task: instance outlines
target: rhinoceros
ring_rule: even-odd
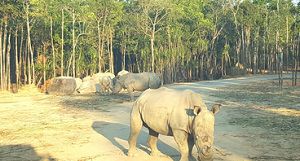
[[[97,73],[91,76],[88,76],[83,79],[84,80],[80,87],[77,90],[78,93],[84,93],[101,92],[105,92],[105,93],[109,91],[111,87],[112,81],[113,78],[115,77],[114,74],[110,73]]]
[[[121,88],[127,89],[127,90],[130,95],[132,101],[134,99],[133,92],[136,91],[143,91],[150,88],[151,89],[156,89],[160,87],[161,85],[161,81],[159,76],[157,75],[159,74],[148,72],[145,72],[141,73],[128,73],[117,77],[113,79],[113,83],[112,90],[113,93],[117,93],[121,91],[123,89]]]
[[[79,78],[75,78],[76,82],[76,89],[77,91],[80,87],[83,81],[81,81],[83,80]]]
[[[126,74],[129,73],[129,72],[125,70],[121,70],[121,71],[117,73],[117,76],[121,76]]]
[[[165,87],[162,87],[158,89],[149,89],[142,93],[142,95],[135,101],[131,112],[130,129],[130,134],[128,142],[129,144],[128,156],[132,156],[135,155],[137,138],[142,126],[148,127],[149,132],[148,144],[151,150],[151,155],[162,155],[162,153],[158,151],[156,143],[158,139],[159,134],[171,136],[173,135],[178,146],[181,156],[180,161],[188,161],[189,155],[191,155],[193,146],[195,145],[197,149],[198,155],[197,160],[212,160],[213,153],[214,131],[214,115],[219,111],[221,104],[217,104],[213,105],[212,109],[208,110],[202,99],[200,94],[195,93],[189,90],[179,91],[173,89],[169,89]]]
[[[101,92],[108,93],[109,93],[112,86],[112,80],[115,76],[114,74],[106,72],[107,73],[98,73],[93,75],[92,78],[97,81],[98,81],[99,84],[101,89]]]

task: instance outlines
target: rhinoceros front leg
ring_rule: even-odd
[[[148,130],[149,128],[149,132],[148,143],[147,141],[149,148],[150,146],[151,152],[151,154],[149,155],[154,156],[165,156],[164,154],[160,152],[157,148],[157,144],[158,136],[159,134],[151,129],[149,127]]]
[[[129,86],[127,89],[128,92],[130,96],[132,103],[134,100],[134,91],[133,87]]]
[[[138,136],[142,127],[142,120],[139,113],[137,106],[134,106],[132,109],[131,115],[130,126],[130,134],[128,142],[129,144],[128,156],[129,156],[133,157],[136,152],[136,145]]]
[[[179,130],[174,130],[173,132],[174,138],[178,146],[179,150],[181,154],[181,158],[180,161],[188,161],[189,155],[188,137],[188,135],[185,131]]]
[[[191,158],[193,158],[192,153],[192,152],[194,145],[194,136],[191,134],[189,134],[188,137],[188,142],[189,156]]]

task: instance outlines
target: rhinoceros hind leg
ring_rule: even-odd
[[[130,126],[130,134],[128,142],[129,144],[128,156],[134,156],[136,151],[136,145],[138,136],[142,127],[142,120],[141,118],[137,107],[133,107],[131,115]]]
[[[157,149],[157,144],[158,136],[159,134],[151,129],[149,127],[148,130],[149,128],[149,132],[148,143],[147,141],[149,148],[150,146],[151,152],[151,154],[149,155],[154,156],[166,156]]]

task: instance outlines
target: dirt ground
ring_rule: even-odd
[[[56,96],[41,94],[32,86],[24,87],[18,94],[0,93],[0,160],[64,160],[68,161],[72,160],[119,161],[178,161],[180,156],[173,137],[161,136],[157,146],[167,157],[149,157],[149,149],[146,145],[147,135],[147,130],[143,128],[138,141],[138,155],[132,158],[127,157],[127,139],[129,135],[129,116],[132,104],[129,96],[125,93],[114,95],[104,95],[94,94],[63,96]],[[244,160],[300,160],[300,87],[289,87],[285,86],[281,92],[275,80],[277,76],[268,75],[228,79],[222,80],[172,84],[166,86],[180,90],[189,89],[202,94],[204,100],[209,107],[216,102],[222,103],[223,107],[216,117],[214,159],[219,160],[237,161]]]

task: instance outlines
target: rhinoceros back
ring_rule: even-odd
[[[180,92],[163,87],[155,90],[150,89],[146,90],[136,101],[134,108],[139,108],[140,113],[143,121],[146,126],[161,134],[166,135],[172,135],[172,129],[176,128],[177,129],[181,129],[187,131],[190,122],[188,116],[187,110],[189,110],[189,100],[184,92]]]
[[[120,77],[119,80],[120,83],[124,85],[125,88],[128,88],[130,85],[133,89],[134,87],[134,90],[141,91],[145,90],[149,88],[152,89],[156,89],[160,87],[161,82],[159,76],[155,73],[148,72],[145,72],[141,73],[129,73]]]
[[[152,89],[156,89],[160,87],[161,85],[161,80],[158,74],[154,73],[148,73],[149,77],[149,88]]]

